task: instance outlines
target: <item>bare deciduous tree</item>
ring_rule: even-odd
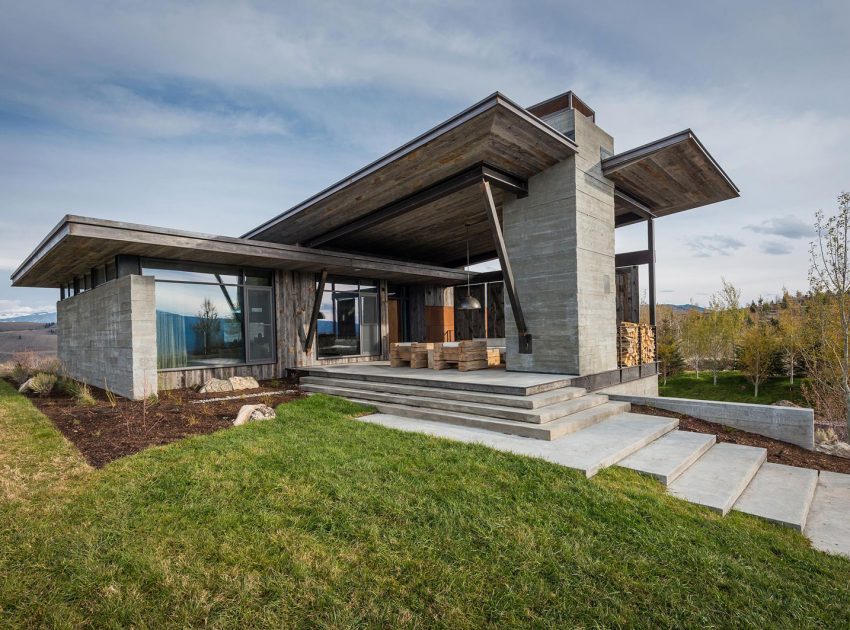
[[[827,293],[835,298],[840,324],[840,334],[837,340],[828,335],[823,338],[824,349],[831,353],[840,370],[842,389],[844,393],[845,417],[850,432],[850,261],[848,261],[848,236],[850,236],[850,193],[845,192],[838,196],[838,213],[827,218],[820,210],[816,215],[815,226],[818,238],[810,247],[811,263],[809,278],[813,291]]]

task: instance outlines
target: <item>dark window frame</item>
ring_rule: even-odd
[[[382,301],[381,280],[372,278],[334,275],[327,278],[324,291],[333,293],[335,284],[357,284],[358,315],[360,330],[358,337],[359,352],[351,354],[320,355],[319,332],[317,327],[314,346],[312,354],[317,361],[333,361],[339,359],[373,358],[383,356],[383,344],[381,332],[382,318]],[[362,322],[363,304],[362,297],[363,293],[377,296],[377,317],[378,339],[378,351],[364,353],[362,339]],[[361,287],[364,282],[370,283],[369,288],[364,291]],[[324,294],[317,299],[323,300]],[[317,281],[314,286],[319,286]],[[370,288],[374,285],[374,291]]]
[[[239,290],[242,308],[242,331],[244,350],[244,359],[242,363],[207,366],[188,366],[158,369],[157,372],[170,372],[205,369],[215,369],[278,364],[277,334],[278,330],[277,319],[276,275],[272,269],[232,266],[190,261],[154,258],[140,258],[139,265],[141,274],[154,277],[155,283],[182,284],[235,287]],[[269,294],[271,305],[271,325],[273,333],[271,337],[271,358],[251,360],[248,333],[248,314],[246,310],[248,289],[264,291]],[[219,270],[222,275],[238,275],[237,282],[202,282],[190,280],[160,279],[156,278],[157,265],[161,265],[159,270],[214,273]],[[268,285],[246,283],[248,277],[267,277]]]

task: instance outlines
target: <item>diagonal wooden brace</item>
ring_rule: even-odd
[[[305,353],[309,352],[312,347],[313,340],[316,335],[317,322],[321,307],[321,302],[327,278],[327,269],[321,271],[321,273],[316,290],[308,331],[306,336],[303,340],[303,347]]]

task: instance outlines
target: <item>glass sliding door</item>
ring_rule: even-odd
[[[251,363],[262,362],[269,362],[274,360],[274,329],[273,300],[271,287],[245,286],[246,304],[247,362]]]
[[[372,281],[342,278],[328,278],[322,297],[319,320],[317,324],[317,355],[321,358],[368,355],[379,355],[381,351],[380,322],[380,300],[377,282]]]

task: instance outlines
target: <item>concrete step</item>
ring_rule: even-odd
[[[668,490],[675,496],[706,507],[722,514],[727,514],[766,460],[766,449],[720,442],[714,446],[668,486]]]
[[[334,387],[352,388],[410,396],[432,396],[439,391],[439,397],[445,399],[528,409],[534,409],[578,398],[587,393],[583,387],[563,387],[542,393],[526,395],[514,395],[450,389],[435,385],[427,386],[408,385],[389,382],[361,380],[352,383],[352,379],[346,379],[315,376],[305,376],[300,379],[301,385],[318,385]]]
[[[818,481],[818,471],[814,470],[777,464],[764,463],[734,506],[735,510],[760,517],[780,525],[803,531]]]
[[[444,411],[478,415],[483,416],[537,424],[544,424],[572,414],[604,404],[609,400],[606,395],[590,394],[537,409],[525,409],[499,405],[485,404],[460,400],[444,399],[441,395],[441,390],[432,389],[429,396],[415,396],[363,389],[357,386],[342,387],[308,383],[300,385],[303,390],[309,392],[340,396],[345,398],[406,405],[412,407],[420,407]]]
[[[360,421],[378,424],[395,429],[425,434],[463,442],[481,444],[495,449],[532,457],[542,458],[553,463],[576,469],[591,477],[601,469],[611,465],[676,428],[679,420],[631,413],[621,413],[592,426],[554,441],[525,440],[491,431],[405,417],[394,414],[378,413],[360,417]]]
[[[609,402],[544,424],[540,424],[488,417],[480,415],[438,410],[350,397],[350,400],[375,407],[380,413],[402,417],[443,423],[486,430],[518,436],[550,441],[586,428],[602,421],[616,414],[621,414],[629,409],[628,403],[617,403]]]
[[[599,470],[615,464],[678,427],[678,419],[626,412],[618,414],[587,428],[564,437],[557,442],[558,453],[551,460],[564,466],[582,471],[588,477],[595,475]]]
[[[667,434],[619,462],[618,465],[653,477],[667,485],[679,476],[714,445],[716,440],[714,435],[675,430]]]
[[[813,547],[828,553],[844,555],[850,558],[850,475],[825,471],[821,470],[805,528],[804,533],[812,542]]]
[[[339,367],[312,367],[298,369],[301,375],[324,377],[415,386],[434,387],[456,390],[524,396],[551,391],[570,386],[574,377],[520,372],[510,372],[500,369],[495,369],[460,372],[453,370],[441,370],[398,368],[391,368],[386,365],[372,365],[364,364]]]

